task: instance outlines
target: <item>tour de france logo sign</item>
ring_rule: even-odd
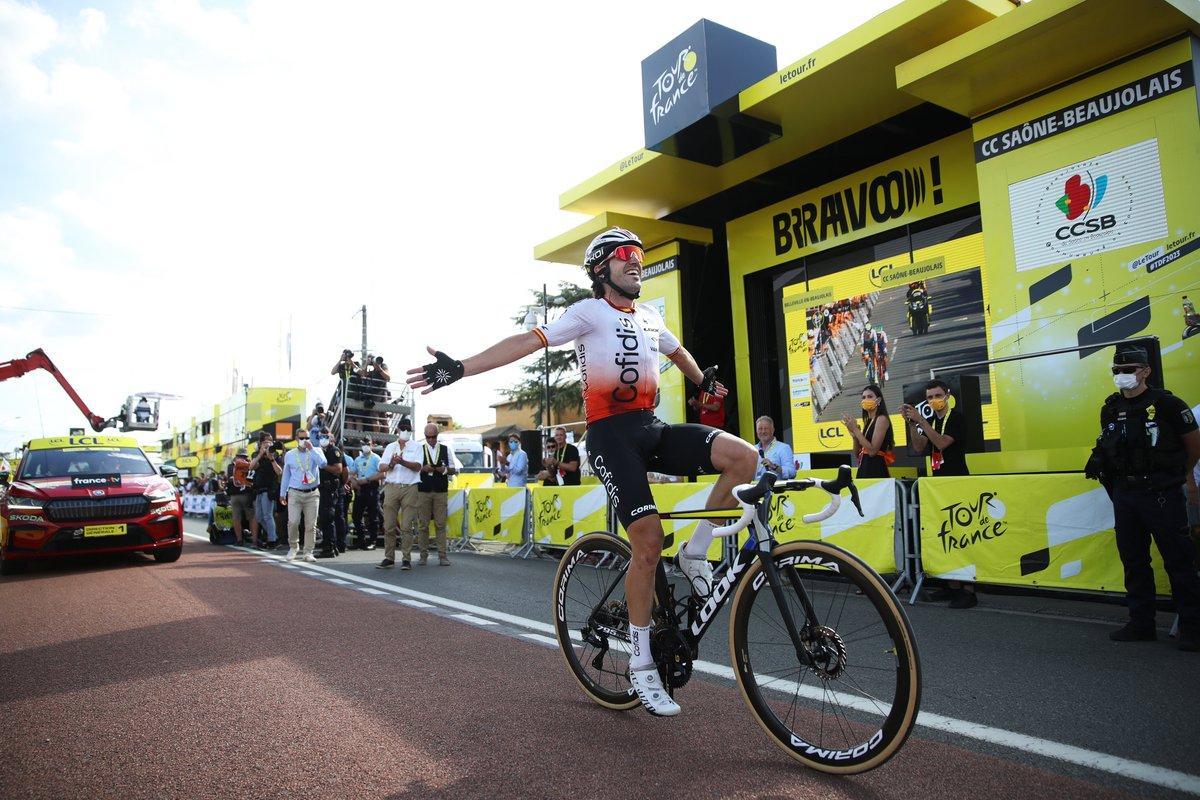
[[[671,66],[661,72],[653,81],[651,87],[651,99],[648,112],[655,127],[669,115],[672,110],[695,84],[700,73],[698,69],[699,59],[698,53],[690,44],[680,50]]]
[[[944,554],[968,550],[976,545],[1002,537],[1008,532],[1007,509],[997,492],[983,491],[976,498],[955,502],[940,509],[941,518],[937,536]]]

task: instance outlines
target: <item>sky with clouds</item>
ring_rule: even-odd
[[[426,343],[462,358],[515,331],[511,318],[544,281],[581,280],[580,269],[534,262],[532,247],[586,219],[557,208],[557,195],[643,145],[639,62],[702,17],[773,43],[781,68],[895,4],[887,0],[850,0],[836,4],[758,2],[453,4],[449,3],[145,0],[99,4],[0,2],[0,361],[43,346],[97,414],[111,416],[132,391],[160,391],[184,398],[164,405],[164,415],[184,422],[230,394],[234,369],[246,384],[306,387],[311,401],[333,389],[328,372],[341,348],[359,346],[358,307],[367,304],[371,345],[397,372],[422,362]],[[0,452],[31,436],[60,434],[84,421],[50,376],[41,371],[0,384]],[[515,365],[424,397],[417,413],[448,412],[465,425],[489,423],[501,390],[520,374]],[[290,325],[293,363],[287,370],[282,341]]]

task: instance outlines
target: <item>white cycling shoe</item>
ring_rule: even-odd
[[[707,597],[711,592],[713,584],[713,569],[706,557],[695,558],[686,554],[683,548],[677,553],[675,561],[676,565],[688,579],[694,593],[702,597]]]
[[[670,697],[663,686],[659,673],[655,666],[644,669],[629,669],[629,679],[632,687],[645,708],[652,714],[656,716],[669,717],[677,715],[681,712],[680,706]]]

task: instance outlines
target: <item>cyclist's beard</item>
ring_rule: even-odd
[[[606,266],[602,273],[603,282],[615,290],[621,296],[630,301],[635,300],[640,296],[640,284],[631,291],[624,289],[616,284],[612,279],[611,272],[611,268]]]

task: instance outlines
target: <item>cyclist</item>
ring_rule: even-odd
[[[889,358],[888,347],[889,344],[887,335],[882,326],[876,326],[874,334],[875,342],[875,350],[878,360],[878,365],[877,373],[882,372],[882,380],[889,380],[888,369]],[[878,373],[875,380],[880,380]]]
[[[699,424],[665,424],[652,413],[657,393],[660,351],[706,393],[724,398],[728,390],[714,378],[715,369],[704,371],[668,329],[655,308],[635,303],[642,286],[643,254],[641,239],[629,230],[613,228],[596,236],[587,248],[583,265],[592,283],[594,297],[572,304],[561,317],[528,333],[513,335],[460,362],[430,347],[435,362],[408,371],[408,384],[424,393],[510,363],[544,347],[560,345],[573,340],[580,369],[588,431],[588,457],[628,535],[633,553],[626,580],[631,646],[629,676],[633,690],[652,715],[674,716],[681,710],[664,689],[650,650],[650,628],[655,574],[665,534],[646,478],[649,471],[680,475],[698,472],[720,473],[705,508],[732,508],[732,488],[753,478],[758,458],[754,447],[727,433]],[[714,522],[703,519],[675,561],[699,595],[710,593],[713,570],[707,558]]]
[[[887,380],[888,348],[888,338],[881,325],[873,329],[868,325],[864,330],[861,344],[862,358],[867,367],[866,372],[867,377],[874,381]],[[872,363],[876,363],[878,367],[873,376],[871,368]]]

